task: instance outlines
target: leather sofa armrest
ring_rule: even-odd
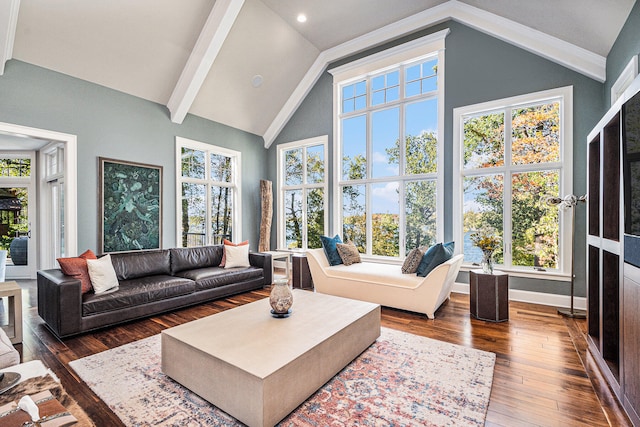
[[[264,281],[264,285],[271,285],[273,280],[272,256],[269,254],[258,252],[250,252],[249,255],[249,259],[250,265],[263,269]]]
[[[79,333],[81,329],[82,297],[80,280],[64,275],[60,269],[51,269],[49,270],[42,270],[37,272],[38,306],[38,313],[41,317],[58,337],[63,337]]]

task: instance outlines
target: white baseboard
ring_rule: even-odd
[[[571,300],[570,296],[519,290],[511,289],[509,291],[509,300],[564,308],[570,308]],[[469,284],[455,282],[452,291],[455,292],[465,294],[469,294]],[[586,297],[574,297],[574,308],[580,310],[586,310]]]

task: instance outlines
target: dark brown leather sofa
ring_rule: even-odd
[[[157,251],[111,254],[112,263],[119,282],[119,290],[97,295],[91,292],[82,295],[80,281],[64,274],[60,269],[39,270],[37,276],[38,300],[38,313],[55,335],[62,338],[188,306],[269,285],[272,281],[272,260],[270,254],[249,253],[250,268],[224,268],[219,266],[223,252],[222,244],[195,248],[177,248]]]

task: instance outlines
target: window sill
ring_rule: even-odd
[[[547,280],[564,281],[569,282],[571,279],[571,275],[559,272],[560,271],[538,271],[527,269],[528,270],[518,269],[507,269],[500,266],[495,266],[495,269],[506,273],[513,277],[519,277],[543,280]],[[480,269],[481,265],[463,264],[460,269],[461,272],[466,272],[473,270]]]

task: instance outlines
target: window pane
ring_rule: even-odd
[[[366,179],[366,116],[363,115],[342,120],[342,179]]]
[[[374,112],[372,115],[372,146],[373,150],[372,173],[372,177],[397,176],[399,173],[399,166],[397,152],[397,148],[399,140],[399,108],[390,109]]]
[[[316,183],[320,183],[324,182],[324,146],[319,145],[306,148],[307,160],[307,183],[310,184]]]
[[[437,90],[437,72],[438,60],[434,59],[423,63],[408,67],[405,72],[405,96],[408,97],[426,93]]]
[[[224,155],[210,154],[211,164],[211,179],[215,181],[224,182],[231,182],[232,170],[232,158]]]
[[[436,76],[437,72],[438,59],[434,59],[423,63],[422,68],[422,77]]]
[[[360,82],[345,86],[342,89],[342,105],[343,113],[346,113],[365,108],[366,106],[366,81],[362,81]]]
[[[203,179],[205,178],[205,152],[197,150],[182,147],[181,152],[182,176],[185,177]]]
[[[407,82],[417,80],[420,78],[421,72],[421,66],[419,65],[412,65],[414,66],[407,67],[405,70],[405,79]]]
[[[373,106],[383,104],[385,103],[385,94],[384,90],[380,90],[380,91],[373,92],[372,97],[372,104]]]
[[[513,265],[518,266],[550,268],[554,269],[558,267],[559,209],[554,206],[547,206],[546,201],[548,196],[559,196],[559,171],[542,171],[512,174],[512,229]]]
[[[372,255],[390,256],[395,257],[399,256],[399,195],[398,190],[399,186],[398,182],[391,182],[380,184],[373,184],[371,187],[372,250]]]
[[[309,190],[307,198],[307,244],[310,249],[322,247],[320,236],[324,234],[324,191],[320,188]]]
[[[289,150],[285,152],[284,167],[284,179],[285,185],[298,185],[302,184],[303,176],[303,167],[302,156],[303,152],[302,148],[298,148],[293,150]]]
[[[344,86],[342,89],[342,96],[343,100],[349,99],[354,97],[355,95],[355,85],[351,84],[353,85]]]
[[[559,124],[559,103],[555,102],[513,110],[512,117],[512,154],[513,164],[533,164],[559,161],[560,157]]]
[[[405,163],[406,174],[414,174],[431,173],[437,171],[437,99],[431,99],[407,105],[405,111],[405,130],[406,134],[405,143],[406,162]]]
[[[502,174],[470,177],[464,178],[463,215],[464,247],[464,262],[480,263],[482,259],[482,251],[471,243],[470,235],[474,232],[484,229],[495,229],[498,237],[502,239],[503,223],[503,204],[504,178]],[[498,263],[503,263],[503,253],[501,247],[494,254],[494,260]]]
[[[366,253],[366,232],[365,193],[366,189],[364,185],[358,185],[354,186],[343,186],[343,237],[344,241],[352,241],[358,249],[360,253]]]
[[[287,248],[302,248],[302,228],[303,224],[302,211],[302,190],[290,190],[285,192],[284,208],[285,222],[285,243]]]
[[[433,77],[426,78],[422,80],[421,94],[422,93],[426,93],[431,91],[435,91],[437,88],[437,77],[433,76]]]
[[[385,77],[383,74],[382,76],[378,76],[373,78],[372,81],[372,90],[375,91],[385,88]]]
[[[436,243],[436,180],[424,181],[408,182],[405,187],[406,231],[406,242],[405,249],[406,253],[417,247],[426,246],[430,246]]]
[[[206,186],[203,184],[182,183],[182,188],[182,246],[187,247],[202,246],[206,244],[205,224],[206,206]]]
[[[0,176],[7,177],[29,177],[31,174],[31,160],[28,158],[12,158],[8,159],[0,159]]]
[[[504,113],[495,113],[485,115],[465,118],[463,126],[464,140],[464,158],[463,160],[465,169],[499,166],[504,165]]]
[[[410,97],[421,93],[421,85],[420,81],[413,81],[415,82],[410,82],[406,84],[405,95],[406,97]]]
[[[211,211],[211,218],[212,226],[211,230],[212,234],[212,244],[221,244],[225,238],[231,240],[232,238],[232,220],[233,196],[232,189],[228,187],[211,186],[211,193],[212,202]]]

